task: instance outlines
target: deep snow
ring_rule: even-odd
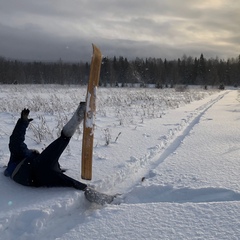
[[[102,207],[88,202],[82,192],[65,188],[30,188],[19,185],[3,176],[4,167],[7,163],[9,155],[8,148],[8,138],[23,106],[32,109],[31,116],[35,119],[28,131],[26,140],[30,148],[42,149],[55,138],[60,128],[76,107],[77,102],[84,99],[86,89],[79,90],[57,86],[43,87],[1,86],[0,95],[1,103],[0,144],[0,192],[0,239],[8,240],[25,239],[167,239],[240,239],[240,182],[239,140],[240,96],[238,90],[213,91],[193,90],[193,93],[178,93],[172,90],[146,90],[98,89],[98,110],[96,122],[93,170],[93,179],[89,184],[94,185],[98,190],[108,193],[122,193],[113,204]],[[69,169],[66,174],[80,180],[81,128],[73,138],[60,160],[62,166]],[[203,99],[194,102],[196,96]]]

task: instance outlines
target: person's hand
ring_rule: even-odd
[[[31,119],[28,118],[30,111],[29,109],[24,108],[21,113],[21,119],[28,122],[30,122],[34,119],[30,118]]]

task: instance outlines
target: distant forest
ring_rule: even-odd
[[[142,86],[149,84],[154,84],[160,88],[173,86],[177,84],[184,85],[201,85],[205,86],[224,85],[240,86],[240,56],[226,60],[216,58],[207,59],[201,54],[199,58],[195,58],[184,55],[181,59],[173,60],[169,60],[158,58],[138,58],[130,61],[122,56],[110,58],[106,57],[102,58],[102,63],[100,79],[100,86],[129,86],[136,83]],[[16,60],[10,60],[0,56],[0,84],[81,84],[83,85],[87,83],[90,69],[90,62],[71,63],[60,60],[55,62],[27,62]]]

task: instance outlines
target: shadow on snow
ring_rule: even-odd
[[[235,192],[231,190],[222,188],[212,188],[214,187],[196,189],[184,188],[177,189],[170,186],[158,186],[153,186],[146,187],[142,186],[135,188],[125,196],[125,203],[133,204],[138,203],[153,203],[159,202],[180,203],[184,203],[189,202],[196,203],[213,202],[236,201],[240,201],[240,193]]]

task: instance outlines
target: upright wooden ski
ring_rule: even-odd
[[[82,170],[81,175],[82,179],[91,180],[92,178],[92,159],[93,151],[94,129],[95,120],[96,106],[96,91],[99,83],[99,79],[102,60],[102,55],[100,49],[98,48],[93,44],[93,54],[91,62],[89,79],[87,92],[86,99],[86,111],[83,125],[83,129],[82,152],[82,162],[81,166]]]

